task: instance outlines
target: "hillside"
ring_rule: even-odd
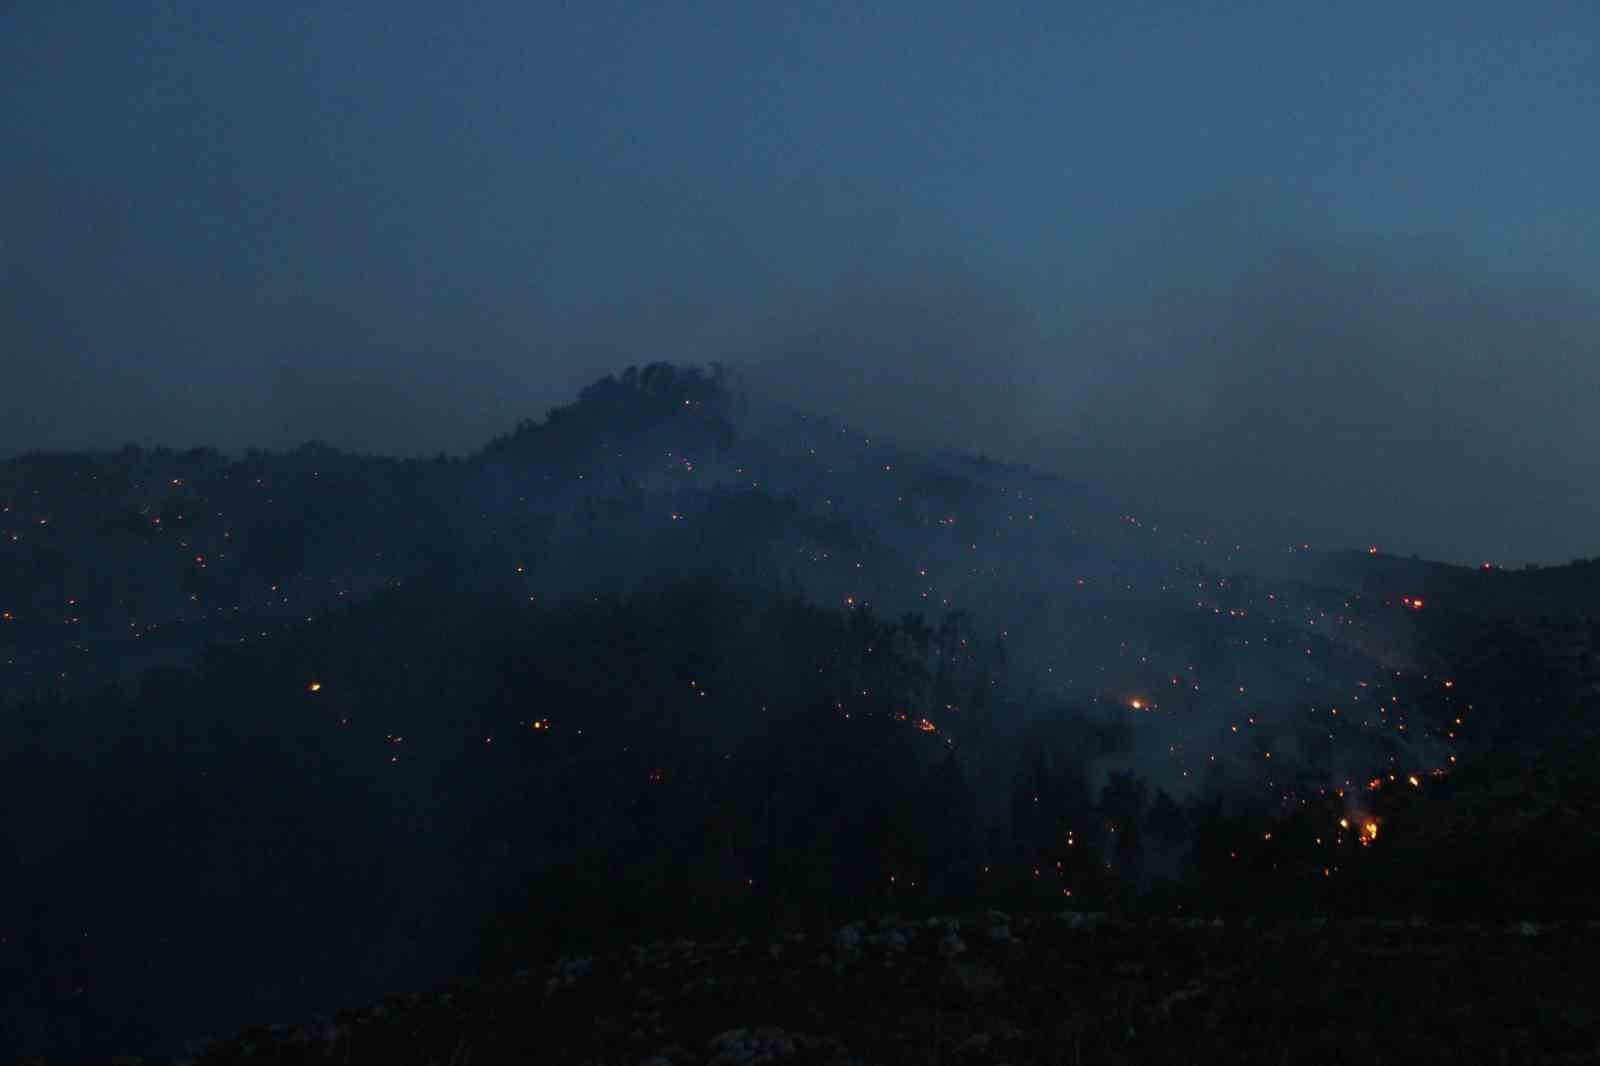
[[[1516,939],[1487,941],[1461,923],[1584,922],[1597,916],[1578,871],[1596,863],[1600,603],[1587,595],[1590,564],[1492,573],[1370,553],[1270,551],[1147,520],[1080,485],[980,457],[925,454],[748,394],[725,371],[652,365],[607,378],[462,460],[396,461],[316,447],[230,459],[208,452],[22,457],[2,467],[5,699],[0,708],[0,878],[16,896],[0,944],[12,1049],[73,1063],[121,1052],[173,1058],[187,1036],[315,1015],[469,972],[491,984],[542,959],[738,929],[755,944],[861,915],[1105,910],[1120,920],[1116,952],[1146,951],[1154,918],[1396,920],[1450,923],[1444,946],[1394,948],[1421,966],[1468,951],[1524,960]],[[1282,982],[1275,963],[1233,970],[1240,1019]],[[1313,950],[1359,964],[1365,932]],[[1226,950],[1277,958],[1255,931]]]

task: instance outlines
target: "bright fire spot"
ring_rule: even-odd
[[[1370,546],[1368,549],[1368,555],[1374,555],[1378,554],[1378,550],[1376,546]]]
[[[1341,818],[1339,824],[1341,828],[1349,828],[1349,823],[1347,819]]]
[[[548,719],[540,719],[532,722],[531,726],[534,730],[541,731],[549,728],[549,723]]]
[[[321,682],[317,681],[313,681],[308,686],[308,691],[313,692],[317,692],[321,690],[322,686]]]
[[[1453,688],[1454,683],[1453,680],[1445,680],[1443,683],[1445,688]]]
[[[1138,710],[1142,709],[1144,705],[1142,700],[1137,698],[1130,700],[1131,709]]]
[[[1409,784],[1414,787],[1418,787],[1421,785],[1418,777],[1414,775],[1410,775],[1407,779]]]
[[[1369,842],[1375,840],[1378,835],[1378,824],[1374,821],[1368,821],[1363,826],[1363,837],[1364,841]]]
[[[935,725],[925,718],[921,718],[918,722],[918,728],[925,732],[932,732],[936,730]]]

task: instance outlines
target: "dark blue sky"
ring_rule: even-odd
[[[630,362],[723,359],[798,399],[922,442],[954,443],[1110,481],[1233,532],[1508,562],[1600,554],[1600,136],[1600,9],[1588,3],[880,3],[263,3],[13,0],[0,15],[0,452],[140,444],[284,447],[314,437],[341,446],[411,454],[467,450]]]

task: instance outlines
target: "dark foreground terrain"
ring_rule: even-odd
[[[451,984],[305,1024],[254,1028],[198,1052],[197,1064],[413,1064],[579,1063],[666,1066],[683,1064],[1078,1063],[1360,1063],[1591,1063],[1600,1061],[1600,922],[1473,924],[1338,921],[1262,924],[1195,921],[1121,922],[1079,912],[1009,916],[993,911],[959,917],[858,922],[834,931],[827,944],[798,931],[773,940],[656,943],[585,957],[564,957],[504,980]]]

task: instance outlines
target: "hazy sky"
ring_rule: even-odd
[[[124,443],[279,447],[306,440],[407,454],[468,450],[629,362],[725,360],[812,404],[927,442],[953,443],[1116,484],[1234,531],[1504,562],[1600,554],[1600,144],[1600,8],[1590,2],[1236,3],[605,3],[347,1],[341,4],[11,0],[0,22],[0,454]]]

